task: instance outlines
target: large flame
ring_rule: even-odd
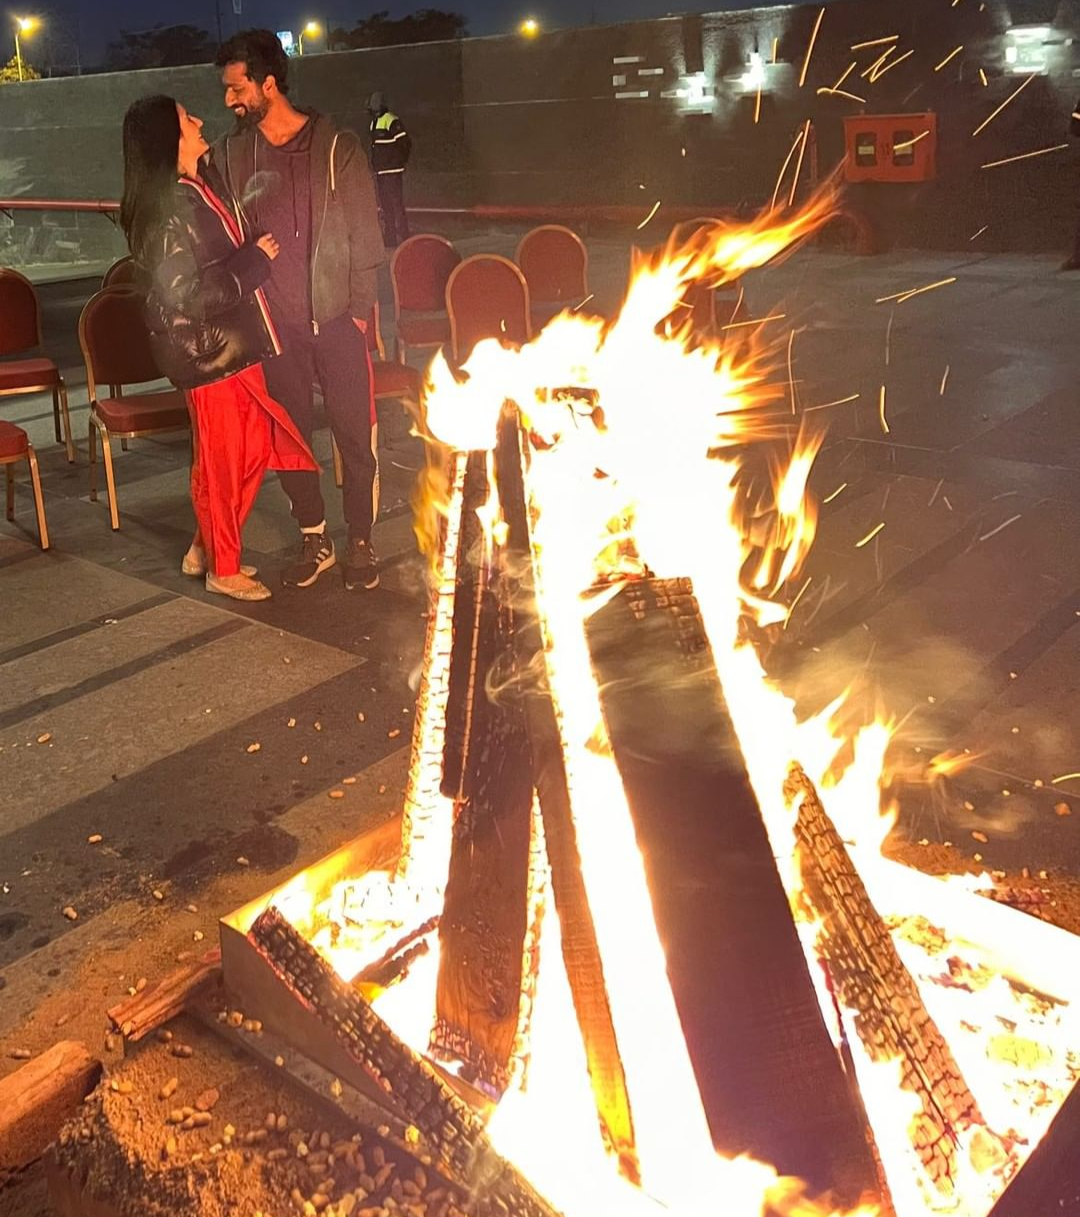
[[[691,578],[719,675],[780,872],[795,909],[800,906],[792,809],[782,794],[789,765],[797,761],[818,787],[880,913],[889,918],[899,949],[974,1092],[991,1130],[974,1128],[964,1144],[960,1194],[945,1198],[926,1180],[908,1134],[918,1102],[897,1085],[897,1063],[874,1064],[862,1053],[847,1010],[838,1019],[816,957],[818,927],[804,919],[799,926],[829,1026],[847,1039],[898,1217],[923,1217],[936,1212],[982,1217],[1044,1131],[1076,1075],[1068,1050],[1074,1020],[1067,1003],[1036,997],[1005,978],[1024,974],[957,940],[972,919],[962,902],[980,899],[938,881],[910,882],[880,852],[896,813],[882,792],[891,727],[883,718],[850,735],[841,726],[844,692],[818,715],[804,719],[766,673],[754,641],[786,618],[817,523],[807,487],[820,436],[793,434],[764,491],[747,483],[751,451],[778,436],[778,405],[787,391],[769,387],[763,352],[701,338],[680,317],[679,303],[694,281],[721,284],[788,251],[830,216],[834,200],[826,191],[796,214],[768,213],[747,226],[715,225],[637,264],[623,307],[612,322],[563,313],[521,350],[482,341],[459,372],[437,355],[425,391],[426,426],[437,441],[458,452],[494,449],[499,415],[508,399],[517,406],[532,445],[525,479],[550,690],[559,720],[581,862],[634,1119],[642,1186],[627,1183],[602,1141],[559,941],[559,922],[550,900],[541,922],[541,960],[529,1030],[530,1071],[521,1070],[491,1119],[491,1138],[568,1217],[699,1217],[719,1194],[730,1217],[768,1212],[810,1217],[830,1213],[766,1165],[716,1155],[672,994],[628,803],[606,735],[585,633],[597,588],[642,573]],[[366,896],[380,926],[402,924],[440,898],[449,854],[450,808],[427,807],[423,859]],[[379,1010],[419,1050],[425,1050],[433,1016],[434,953],[407,987],[379,999]],[[379,952],[378,935],[346,954],[329,940],[318,944],[348,977]],[[499,523],[489,502],[484,536],[497,540]],[[1019,942],[1027,932],[1010,921],[1008,933]],[[460,488],[461,457],[449,481]]]

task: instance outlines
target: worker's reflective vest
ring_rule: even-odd
[[[387,111],[375,118],[371,125],[372,155],[372,167],[376,175],[399,174],[404,172],[411,150],[411,140],[401,121],[394,113]]]

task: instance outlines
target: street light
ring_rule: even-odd
[[[520,33],[524,36],[530,38],[536,37],[540,32],[540,23],[534,18],[531,17],[524,20],[519,27]]]
[[[24,35],[33,32],[36,22],[34,18],[26,17],[14,17],[15,31],[14,37],[18,77],[20,82],[24,80],[24,74],[21,50],[20,34]]]
[[[316,21],[309,21],[300,33],[298,43],[298,54],[303,55],[303,44],[304,36],[314,37],[321,33],[321,27]]]

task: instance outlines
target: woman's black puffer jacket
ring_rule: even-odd
[[[239,245],[229,218],[220,212],[203,184],[181,178],[175,189],[172,211],[138,260],[147,292],[147,308],[152,346],[162,372],[179,388],[190,389],[216,382],[280,353],[280,346],[264,300],[258,290],[270,275],[271,261],[249,238]]]

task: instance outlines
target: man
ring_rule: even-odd
[[[373,398],[366,328],[377,291],[377,269],[385,256],[379,233],[374,185],[361,144],[355,133],[337,130],[326,116],[295,108],[288,99],[288,60],[275,34],[264,29],[240,32],[221,47],[215,62],[222,70],[226,106],[237,116],[237,130],[218,141],[213,150],[214,166],[225,177],[254,231],[274,234],[281,248],[266,290],[270,309],[281,335],[284,353],[265,365],[268,389],[290,414],[304,438],[310,441],[313,423],[313,384],[317,378],[343,463],[343,501],[349,539],[343,565],[345,588],[375,589],[380,579],[371,541],[377,494],[377,459],[373,443]],[[301,532],[300,556],[281,573],[284,586],[309,587],[337,561],[317,472],[288,471],[279,475]]]
[[[384,95],[377,91],[371,94],[368,101],[368,111],[371,118],[370,126],[372,167],[375,172],[379,205],[382,214],[385,244],[389,247],[395,247],[409,237],[408,221],[404,201],[403,180],[411,149],[411,140],[400,119],[388,108]]]

